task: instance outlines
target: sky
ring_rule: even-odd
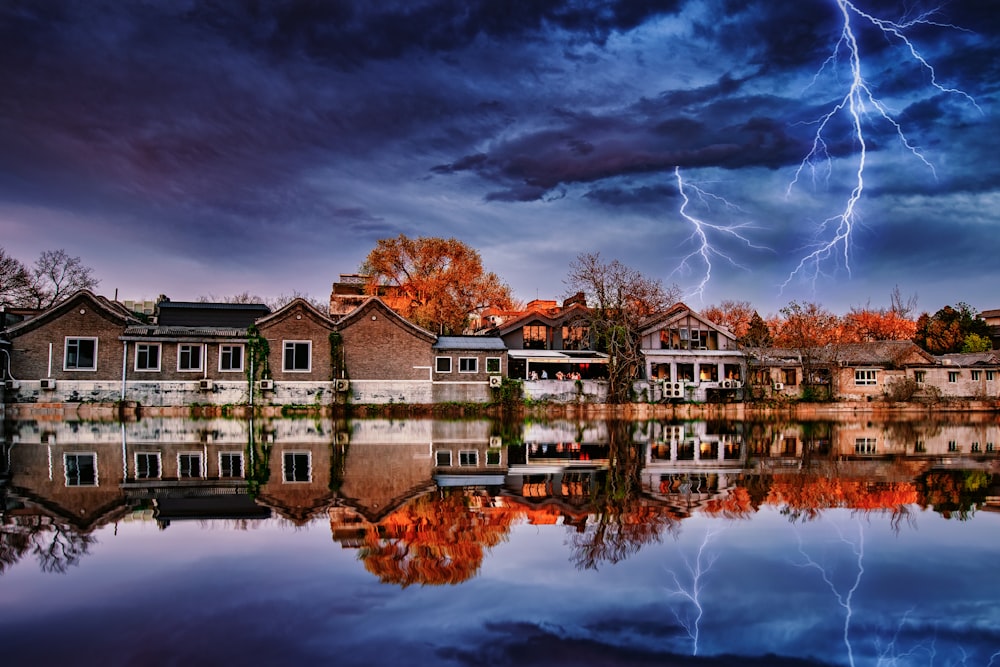
[[[887,306],[894,287],[927,313],[963,301],[980,310],[999,308],[1000,137],[996,115],[1000,71],[1000,14],[990,2],[956,0],[938,5],[893,0],[687,0],[599,2],[546,0],[252,1],[0,1],[0,247],[30,265],[42,250],[64,248],[93,268],[102,294],[123,299],[220,297],[245,292],[270,298],[299,292],[324,302],[340,273],[355,273],[378,239],[404,235],[454,237],[473,247],[520,300],[564,298],[570,262],[583,253],[597,253],[681,289],[686,303],[696,309],[728,300],[749,300],[763,315],[794,301],[815,301],[839,313],[858,305]]]

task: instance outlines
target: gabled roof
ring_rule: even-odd
[[[940,355],[935,357],[944,365],[948,365],[964,367],[979,366],[995,366],[1000,365],[1000,355],[996,352],[983,352],[979,353],[955,353]]]
[[[436,335],[412,323],[387,306],[379,297],[371,297],[362,304],[336,322],[336,330],[341,331],[363,319],[377,313],[394,321],[400,326],[410,331],[413,335],[432,343],[436,341]]]
[[[814,364],[844,364],[852,366],[870,365],[875,366],[932,365],[937,363],[934,357],[911,341],[880,341],[834,345],[799,350],[787,348],[755,348],[747,352],[754,363],[787,364],[801,363],[803,357],[808,356]]]
[[[336,322],[327,315],[323,313],[305,299],[297,297],[279,309],[267,315],[256,320],[255,324],[259,327],[283,320],[292,314],[292,312],[300,308],[304,310],[319,323],[331,329],[335,328]]]
[[[683,317],[692,317],[705,326],[718,332],[727,337],[735,340],[735,337],[729,329],[713,322],[692,309],[682,302],[677,302],[665,311],[649,316],[642,325],[641,335],[646,335],[666,327]]]
[[[590,310],[587,306],[575,303],[552,314],[537,310],[530,310],[513,319],[506,321],[497,329],[498,335],[505,335],[533,321],[537,320],[549,326],[558,326],[568,321],[579,318],[589,317]]]
[[[494,336],[439,336],[433,348],[438,350],[501,351],[506,350],[506,346],[501,338]]]
[[[123,326],[141,323],[138,319],[125,313],[120,309],[111,305],[111,302],[104,298],[96,295],[88,290],[84,289],[75,293],[63,301],[40,313],[36,316],[12,326],[5,331],[5,335],[9,338],[13,338],[40,327],[85,304],[90,306],[110,320]]]

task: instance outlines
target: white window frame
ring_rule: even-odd
[[[219,345],[219,372],[227,372],[242,373],[244,369],[244,350],[245,346],[242,344],[232,344],[224,343]],[[238,351],[239,368],[232,367],[232,355],[233,351]],[[223,368],[223,360],[225,356],[230,356],[230,368]]]
[[[220,451],[218,455],[218,463],[219,477],[232,479],[233,478],[242,479],[245,475],[244,461],[243,452],[239,451]],[[239,461],[239,467],[238,474],[234,475],[223,475],[223,457],[238,457]]]
[[[435,359],[435,373],[452,373],[453,366],[452,362],[452,358],[449,356],[437,356]],[[447,362],[447,370],[442,370],[442,362]]]
[[[960,371],[948,371],[948,383],[957,383],[960,376]]]
[[[485,362],[485,373],[492,375],[502,374],[502,357],[486,357]]]
[[[134,372],[158,372],[161,370],[162,356],[162,345],[159,343],[136,343],[134,355]],[[155,367],[148,366],[148,354],[151,349],[156,349],[157,358]],[[141,367],[139,363],[140,351],[143,347],[146,355],[147,367]]]
[[[873,437],[859,437],[855,439],[855,453],[862,455],[873,455],[877,454],[877,438]]]
[[[282,452],[281,462],[282,468],[282,482],[288,484],[304,484],[312,482],[312,461],[311,452],[307,450],[287,450]],[[289,469],[287,465],[289,456],[294,457],[306,456],[306,479],[288,479],[290,471],[294,477],[298,467]]]
[[[478,467],[478,452],[475,450],[459,450],[459,465],[463,467]]]
[[[177,457],[177,479],[201,479],[205,478],[205,470],[204,459],[201,452],[195,451],[189,451],[185,452],[178,452]],[[181,461],[182,457],[191,457],[197,459],[199,468],[199,475],[183,475],[182,472]]]
[[[458,372],[467,374],[478,373],[478,357],[459,357],[459,368]],[[470,366],[471,364],[471,369],[467,369],[463,370],[463,365]]]
[[[434,455],[435,467],[452,467],[452,452],[449,450],[437,450]],[[442,462],[442,456],[446,456],[446,462]]]
[[[982,371],[980,370],[972,370],[970,371],[971,375],[971,380],[974,381],[980,381],[982,377]]]
[[[877,386],[878,382],[878,369],[863,368],[861,369],[855,369],[855,386]]]
[[[71,371],[96,372],[98,361],[99,341],[98,337],[78,336],[67,336],[64,340],[64,348],[63,371]],[[79,366],[79,362],[74,366],[70,366],[69,361],[71,341],[77,342],[82,341],[93,341],[93,365],[90,367],[85,367]],[[79,349],[77,349],[76,355],[79,361]]]
[[[289,373],[310,373],[312,370],[312,340],[283,340],[282,345],[282,371]],[[305,369],[297,368],[289,368],[287,362],[287,354],[290,348],[293,350],[293,363],[295,354],[294,349],[299,345],[306,345],[307,353],[307,366]]]
[[[489,448],[486,453],[486,466],[498,466],[502,464],[502,450],[499,448]],[[491,460],[491,458],[495,458],[495,460]]]
[[[914,371],[914,381],[919,384],[924,384],[926,381],[926,371],[920,370],[916,370],[918,371]]]
[[[135,452],[134,457],[134,461],[135,479],[161,479],[163,470],[162,467],[162,457],[160,452]],[[140,476],[139,471],[139,463],[140,457],[152,457],[156,459],[157,473],[155,476],[147,475]]]
[[[995,379],[995,371],[993,370],[987,370],[986,373],[986,381],[994,381]]]
[[[67,452],[63,453],[64,473],[65,487],[94,487],[99,486],[99,472],[96,452]],[[70,458],[79,459],[77,458],[88,457],[93,461],[93,483],[88,483],[72,482],[69,472],[69,467],[68,462]]]
[[[205,367],[204,351],[202,343],[194,344],[178,344],[177,349],[177,371],[185,373],[190,372],[203,372]],[[190,357],[190,350],[197,350],[198,358],[198,367],[182,367],[182,361],[185,349],[189,352],[188,357]]]

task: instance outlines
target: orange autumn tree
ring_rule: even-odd
[[[367,293],[378,294],[389,288],[396,296],[397,310],[407,319],[435,333],[461,334],[471,315],[489,308],[504,310],[512,307],[513,301],[511,290],[496,274],[484,270],[479,252],[455,238],[419,237],[413,239],[401,234],[397,238],[380,239],[362,264],[361,272],[368,276]]]
[[[844,341],[858,343],[892,340],[911,340],[917,332],[917,323],[895,310],[883,308],[874,309],[869,306],[864,307],[854,307],[843,318]]]
[[[757,312],[751,305],[749,301],[741,300],[723,300],[717,305],[710,306],[701,312],[704,317],[717,324],[724,326],[738,339],[743,339],[749,333],[753,319]]]

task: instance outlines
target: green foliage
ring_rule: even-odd
[[[963,341],[961,352],[966,353],[973,353],[991,351],[992,345],[990,338],[976,333],[970,333]]]
[[[523,383],[521,380],[504,376],[502,379],[500,387],[492,388],[493,402],[500,405],[504,409],[510,409],[520,404],[523,399]]]
[[[924,312],[917,321],[917,332],[914,339],[915,343],[932,354],[963,353],[966,339],[973,335],[978,336],[970,342],[975,346],[979,337],[989,341],[989,328],[985,321],[978,317],[978,311],[965,302],[959,302],[956,307],[946,306],[931,316]]]

